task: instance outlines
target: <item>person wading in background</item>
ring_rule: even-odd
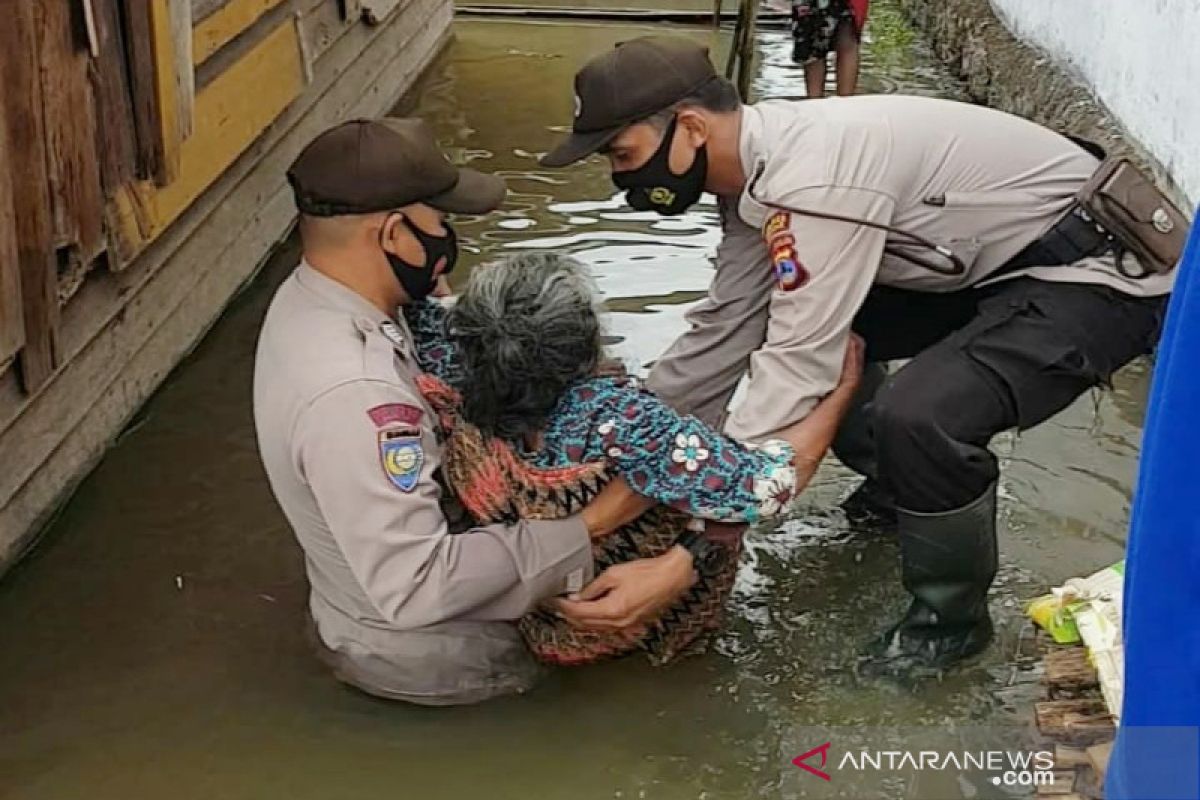
[[[840,97],[855,94],[859,72],[861,35],[867,18],[869,0],[791,0],[793,47],[793,60],[804,67],[808,98],[824,98],[829,52],[836,52],[836,92]]]

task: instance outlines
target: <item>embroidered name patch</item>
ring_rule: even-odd
[[[376,406],[368,410],[368,414],[375,426],[380,428],[397,424],[418,427],[423,414],[423,410],[414,405],[398,403],[393,403]]]
[[[381,461],[385,474],[394,486],[404,492],[411,492],[417,485],[423,463],[423,453],[419,431],[408,429],[382,430],[378,436]]]

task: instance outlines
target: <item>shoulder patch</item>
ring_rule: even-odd
[[[781,235],[788,234],[790,229],[790,213],[786,211],[777,211],[768,218],[763,228],[763,234],[764,240],[770,243],[777,237]]]
[[[415,488],[419,480],[424,457],[419,431],[403,430],[387,430],[379,432],[378,437],[381,462],[386,476],[392,484],[402,492],[409,493]]]
[[[809,275],[796,254],[794,237],[789,233],[784,233],[776,237],[770,244],[770,257],[776,282],[779,289],[783,291],[791,291],[800,288],[808,282]]]
[[[383,428],[392,425],[400,425],[418,427],[423,415],[423,410],[417,406],[401,403],[393,403],[376,406],[366,412],[376,427]]]

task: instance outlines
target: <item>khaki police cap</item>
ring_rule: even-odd
[[[626,126],[665,110],[717,77],[706,48],[692,40],[681,37],[642,37],[618,44],[616,48],[589,61],[575,76],[575,114],[570,136],[540,161],[543,166],[561,167],[582,159],[604,147]]]
[[[432,130],[424,120],[413,118],[385,118],[376,120],[356,120],[343,123],[317,136],[299,155],[287,173],[300,212],[313,216],[328,216],[370,213],[395,209],[419,202],[450,213],[480,214],[499,207],[507,192],[503,179],[452,165],[439,147]]]

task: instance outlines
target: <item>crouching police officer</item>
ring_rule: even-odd
[[[620,481],[607,488],[580,516],[558,521],[532,521],[451,531],[442,510],[435,417],[418,392],[416,359],[398,305],[425,298],[454,266],[458,244],[444,213],[485,213],[499,206],[506,192],[501,179],[452,166],[438,149],[430,129],[420,120],[351,121],[321,134],[301,153],[288,174],[299,210],[304,260],[276,292],[261,331],[255,366],[254,409],[259,446],[271,487],[304,551],[311,591],[310,608],[323,655],[341,679],[375,695],[425,704],[467,703],[529,688],[539,673],[511,622],[544,598],[580,588],[593,575],[589,535],[603,535],[640,514],[648,503]]]
[[[1074,203],[1077,192],[1097,170],[1099,158],[1072,140],[1025,120],[988,108],[936,99],[890,95],[742,105],[730,83],[716,75],[704,49],[683,38],[644,38],[627,42],[589,62],[576,76],[574,132],[541,163],[561,167],[600,151],[610,158],[613,181],[636,209],[678,215],[709,191],[719,198],[724,233],[708,298],[687,316],[691,326],[650,373],[649,385],[662,399],[717,425],[736,385],[748,368],[748,394],[725,420],[726,432],[745,440],[761,439],[805,416],[835,384],[850,331],[863,335],[874,375],[839,435],[837,455],[868,478],[860,495],[897,517],[904,584],[913,597],[907,614],[873,645],[871,665],[887,669],[940,668],[982,650],[993,636],[986,595],[997,569],[996,522],[997,461],[988,448],[991,437],[1004,428],[1036,426],[1154,344],[1171,274],[1138,273],[1133,258],[1114,259],[1114,240]],[[602,601],[562,605],[580,624],[605,626],[617,617]],[[882,361],[913,359],[887,378]],[[643,582],[641,592],[659,592],[665,580]]]

